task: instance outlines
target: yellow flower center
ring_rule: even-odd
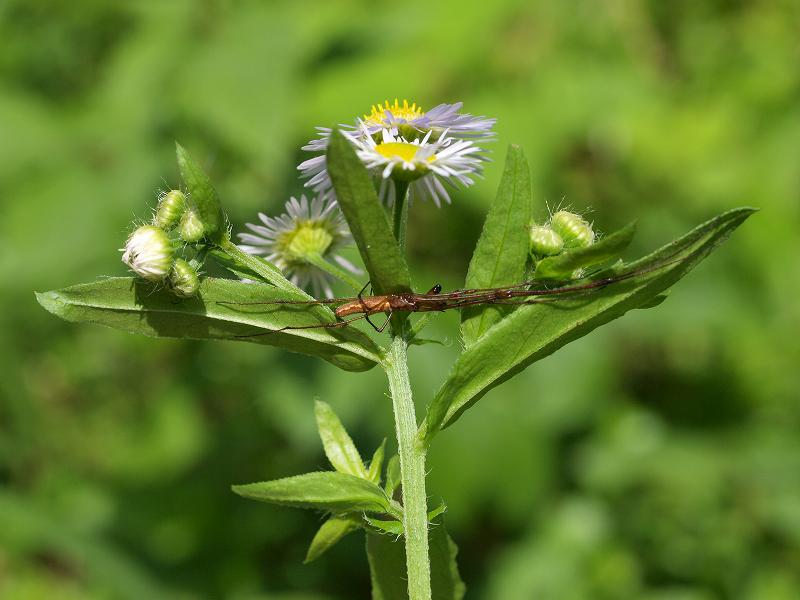
[[[421,117],[424,113],[423,109],[415,103],[409,105],[408,101],[404,99],[401,105],[396,98],[393,105],[387,99],[383,105],[379,104],[373,105],[369,114],[364,114],[364,120],[369,123],[378,125],[382,124],[385,118],[385,111],[389,110],[394,118],[407,120],[409,121]]]
[[[281,235],[280,244],[283,248],[289,262],[305,263],[307,255],[314,254],[324,255],[333,241],[333,237],[329,231],[318,223],[308,221],[298,223],[295,229]]]
[[[387,159],[399,158],[406,162],[413,162],[417,154],[420,149],[419,145],[403,142],[389,142],[376,145],[375,150]],[[427,162],[432,162],[436,157],[435,153],[427,158]]]

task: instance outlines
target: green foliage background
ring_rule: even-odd
[[[314,425],[313,397],[332,403],[362,449],[373,449],[391,429],[391,412],[380,371],[347,374],[321,361],[253,345],[160,341],[61,322],[36,305],[32,292],[125,272],[118,255],[132,218],[147,218],[157,190],[178,183],[173,140],[178,139],[208,168],[237,229],[259,211],[278,212],[289,195],[302,191],[294,170],[314,126],[348,122],[378,100],[408,97],[424,106],[464,100],[466,111],[498,117],[498,139],[486,179],[441,210],[419,203],[410,212],[409,241],[415,287],[459,286],[499,177],[505,143],[519,142],[531,161],[537,210],[544,217],[546,203],[592,209],[596,227],[608,232],[639,216],[635,257],[731,206],[750,204],[763,209],[720,251],[677,287],[662,308],[633,314],[548,358],[497,390],[435,441],[430,460],[430,492],[448,502],[448,528],[458,544],[469,599],[793,599],[800,595],[800,414],[798,403],[800,257],[800,49],[797,40],[800,6],[792,0],[456,2],[294,2],[11,0],[0,5],[0,596],[7,598],[206,598],[321,600],[368,598],[369,582],[361,534],[352,536],[314,565],[300,564],[319,520],[309,513],[249,502],[230,493],[229,484],[271,479],[325,466]],[[457,315],[441,315],[431,331],[451,345],[414,348],[411,365],[418,402],[427,403],[457,351]]]

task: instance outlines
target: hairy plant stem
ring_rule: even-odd
[[[430,566],[429,557],[427,509],[427,498],[425,486],[425,450],[418,441],[417,432],[417,425],[407,366],[407,342],[401,334],[393,338],[384,362],[392,397],[399,452],[402,490],[404,535],[405,541],[409,600],[431,600]]]

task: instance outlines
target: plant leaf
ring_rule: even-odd
[[[304,560],[304,564],[308,564],[318,558],[337,543],[348,534],[356,530],[360,527],[360,519],[354,516],[330,516],[323,524],[317,532],[311,542]]]
[[[327,167],[336,192],[336,196],[347,221],[369,275],[376,294],[411,292],[411,283],[408,267],[394,236],[386,213],[378,198],[372,181],[365,167],[358,158],[352,145],[340,131],[336,130],[331,133],[327,154]]]
[[[196,210],[204,226],[206,237],[216,242],[226,233],[226,229],[220,201],[218,195],[209,178],[200,166],[193,160],[182,146],[176,142],[176,151],[178,164],[181,175],[188,192],[187,199],[188,207]]]
[[[557,279],[570,275],[576,270],[605,262],[617,256],[627,248],[632,240],[635,233],[635,221],[618,230],[587,247],[566,250],[561,254],[540,260],[536,265],[535,278],[540,279]]]
[[[327,458],[336,471],[364,478],[368,477],[367,472],[359,453],[352,440],[346,431],[338,417],[327,403],[317,400],[315,404],[315,415],[318,429]]]
[[[380,533],[397,536],[403,535],[404,531],[403,525],[401,521],[380,519],[365,516],[364,519],[369,525]]]
[[[386,439],[384,438],[380,446],[376,450],[369,465],[367,477],[371,481],[377,484],[380,484],[381,478],[382,468],[384,460],[386,444]]]
[[[47,310],[68,321],[96,323],[130,332],[151,336],[196,339],[224,339],[271,345],[322,358],[344,370],[361,371],[371,368],[380,360],[380,350],[366,334],[352,327],[300,329],[263,334],[285,326],[321,325],[336,322],[333,314],[326,306],[270,304],[274,300],[302,300],[306,298],[267,285],[212,278],[202,279],[197,297],[180,300],[167,290],[138,279],[128,278],[109,278],[92,283],[73,286],[65,289],[37,294],[38,301]],[[262,301],[267,304],[242,304]]]
[[[327,471],[310,473],[271,481],[232,486],[234,492],[244,497],[275,504],[303,508],[318,509],[338,513],[359,512],[363,511],[385,513],[390,511],[389,500],[381,488],[373,483],[359,477],[338,472]]]
[[[626,271],[643,271],[638,275],[595,290],[591,294],[565,299],[561,302],[523,305],[496,325],[456,360],[448,377],[430,404],[420,435],[428,442],[439,429],[450,425],[489,390],[568,343],[585,335],[597,327],[621,316],[629,310],[646,305],[681,278],[720,244],[755,211],[750,208],[742,208],[729,211],[701,225],[686,235],[646,257],[627,266]]]
[[[387,465],[386,476],[386,480],[384,488],[388,497],[393,497],[401,482],[400,464],[399,455],[395,454],[389,461]]]
[[[401,517],[392,520],[378,519],[365,516],[364,519],[368,524],[380,532],[392,535],[403,535],[404,531],[403,521],[397,520]],[[432,523],[441,515],[446,512],[446,504],[442,503],[440,506],[432,510],[428,511],[428,521]]]
[[[499,287],[520,282],[524,277],[529,248],[528,229],[532,212],[532,194],[529,168],[525,155],[519,146],[509,144],[504,170],[495,199],[488,213],[469,266],[465,284],[465,289]],[[461,311],[461,333],[465,346],[470,346],[494,324],[511,311],[512,306],[488,306],[467,308]]]
[[[405,580],[406,566],[404,542],[383,534],[367,532],[367,552],[369,561],[372,587],[372,600],[408,600],[407,581]],[[465,594],[466,588],[459,574],[456,561],[458,549],[446,531],[443,516],[440,516],[430,529],[429,540],[431,572],[432,600],[461,600]]]

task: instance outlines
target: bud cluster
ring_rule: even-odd
[[[577,214],[566,211],[559,211],[551,215],[550,219],[543,225],[532,224],[529,231],[529,250],[535,261],[546,257],[558,255],[566,250],[587,247],[595,242],[595,234],[591,224]]]
[[[183,192],[179,190],[171,190],[161,196],[151,223],[140,226],[130,234],[123,249],[122,261],[137,275],[147,281],[165,283],[178,296],[186,298],[194,296],[199,288],[199,263],[196,259],[188,260],[179,255],[182,250],[195,252],[189,245],[200,243],[204,237],[204,225],[198,216],[196,210],[189,205]]]

